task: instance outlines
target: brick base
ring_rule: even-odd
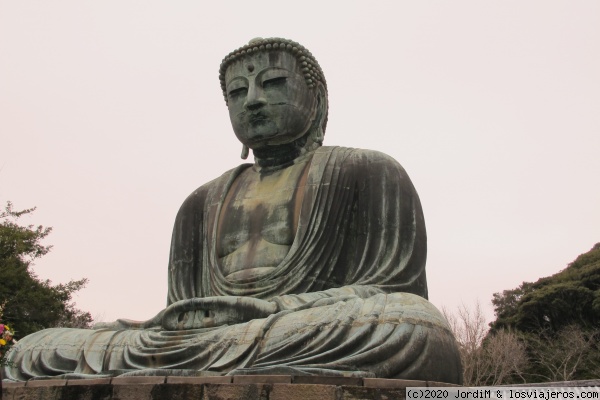
[[[40,380],[25,382],[3,384],[1,400],[183,400],[405,400],[406,388],[418,386],[455,386],[436,382],[383,379],[371,379],[309,376],[297,377],[282,375],[259,375],[253,376],[218,377],[129,377],[86,380]]]

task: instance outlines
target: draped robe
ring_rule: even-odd
[[[312,156],[299,213],[295,238],[286,257],[272,272],[243,281],[231,282],[223,275],[216,249],[219,216],[228,190],[235,179],[249,164],[241,165],[199,188],[186,199],[178,213],[173,232],[169,264],[168,305],[186,300],[216,296],[240,296],[240,306],[248,296],[266,300],[277,304],[277,312],[267,317],[231,325],[188,330],[165,330],[158,322],[145,324],[142,329],[122,324],[95,330],[67,329],[47,329],[23,338],[9,355],[15,367],[5,369],[5,376],[16,381],[43,376],[72,377],[127,374],[192,374],[318,374],[432,380],[453,383],[461,383],[461,367],[456,343],[444,318],[428,301],[425,271],[426,239],[424,220],[417,193],[403,168],[389,156],[374,151],[335,147],[320,147]]]

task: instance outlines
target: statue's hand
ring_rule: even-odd
[[[346,295],[344,296],[338,296],[319,299],[312,304],[312,308],[320,307],[323,306],[327,306],[340,302],[345,302],[359,298],[358,296],[354,295]]]
[[[253,319],[264,318],[277,312],[277,307],[275,303],[250,297],[226,296],[218,297],[195,298],[179,301],[166,308],[162,317],[162,328],[168,330],[181,330],[214,327],[240,323],[249,321]]]
[[[163,315],[166,310],[161,310],[157,315],[150,319],[145,321],[137,321],[126,319],[119,319],[113,322],[100,322],[95,324],[92,328],[97,330],[101,329],[116,330],[123,330],[146,329],[156,327],[160,327],[162,322]]]

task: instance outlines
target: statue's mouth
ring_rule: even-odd
[[[264,124],[268,119],[267,115],[265,113],[261,112],[257,112],[255,113],[251,113],[248,117],[248,121],[253,125],[257,125]]]

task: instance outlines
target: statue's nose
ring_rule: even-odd
[[[244,105],[248,110],[253,111],[258,109],[262,107],[266,104],[266,100],[263,95],[264,94],[261,88],[256,85],[250,85],[245,104]]]

